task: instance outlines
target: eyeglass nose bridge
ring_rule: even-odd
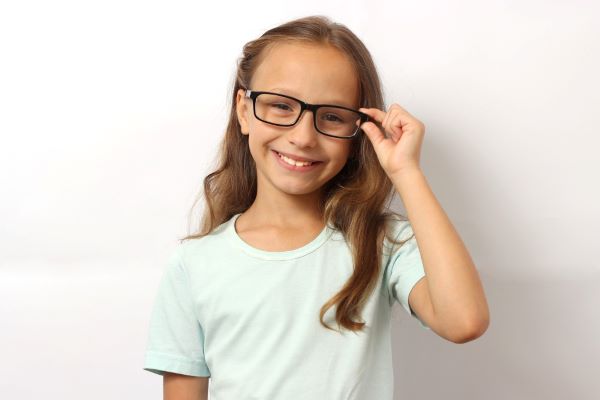
[[[297,100],[300,104],[301,105],[301,109],[297,119],[296,120],[292,126],[297,124],[300,119],[304,113],[305,110],[310,110],[313,114],[313,125],[315,129],[319,132],[321,132],[318,128],[316,119],[317,115],[317,111],[320,106],[315,104],[311,104],[298,100]]]

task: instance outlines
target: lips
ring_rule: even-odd
[[[311,162],[316,163],[321,162],[321,161],[307,158],[291,154],[277,151],[278,150],[272,150],[275,152],[279,154],[283,155],[296,161],[305,162]]]

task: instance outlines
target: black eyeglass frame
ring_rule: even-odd
[[[264,91],[256,91],[248,89],[245,89],[245,98],[250,98],[253,103],[253,112],[255,117],[259,120],[272,125],[289,127],[294,125],[298,122],[305,110],[310,110],[313,114],[313,123],[315,128],[318,132],[327,136],[343,139],[351,139],[357,136],[358,131],[362,131],[360,127],[364,122],[370,121],[369,115],[354,109],[338,105],[328,104],[310,104],[291,96],[279,93]],[[278,124],[261,119],[256,113],[256,98],[261,94],[268,94],[280,96],[294,100],[300,104],[301,110],[296,120],[290,124]],[[355,132],[350,136],[338,136],[329,134],[322,131],[317,127],[317,110],[322,107],[330,107],[339,108],[355,112],[360,115],[360,125],[356,127]]]

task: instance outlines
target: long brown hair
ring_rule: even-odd
[[[243,135],[236,114],[236,94],[240,88],[247,88],[265,50],[271,45],[285,41],[299,41],[332,46],[346,54],[354,65],[358,76],[360,107],[386,109],[379,76],[371,55],[360,39],[343,24],[332,22],[328,17],[316,15],[292,20],[267,31],[260,37],[243,45],[243,55],[238,59],[236,77],[231,96],[231,104],[228,124],[218,152],[216,169],[204,178],[205,207],[198,232],[184,237],[180,241],[203,237],[234,216],[247,210],[254,201],[257,191],[256,165],[249,149],[248,135]],[[324,323],[323,316],[330,307],[336,306],[335,320],[337,324],[351,331],[362,331],[366,322],[356,322],[366,302],[378,283],[381,265],[384,235],[391,217],[396,216],[402,221],[407,218],[388,209],[396,191],[380,164],[367,136],[359,133],[353,140],[349,157],[346,164],[338,174],[324,185],[324,202],[319,205],[325,221],[342,233],[352,252],[354,268],[353,273],[339,292],[327,301],[320,309],[320,323],[327,329],[333,329]],[[201,193],[194,202],[192,209],[200,198]]]

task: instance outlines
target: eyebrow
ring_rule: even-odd
[[[290,89],[282,88],[270,88],[272,89],[268,89],[265,91],[270,91],[280,93],[278,94],[291,95],[289,96],[300,98],[300,95],[295,91]],[[340,100],[337,99],[335,100],[324,102],[320,102],[317,104],[323,104],[338,105],[350,108],[353,108],[353,105],[347,103],[347,102]]]

